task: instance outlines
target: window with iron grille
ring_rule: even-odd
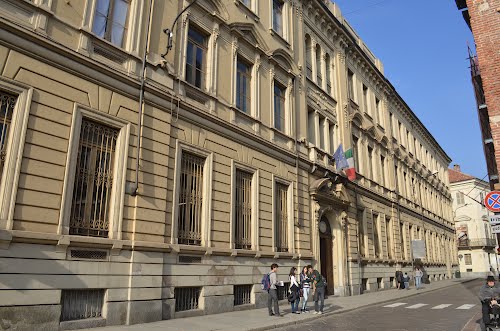
[[[288,189],[288,185],[277,183],[276,186],[276,196],[275,209],[276,217],[275,219],[276,223],[275,227],[276,231],[276,250],[279,252],[288,252]]]
[[[181,169],[179,185],[179,195],[178,228],[178,244],[201,245],[202,227],[203,184],[203,175],[205,158],[189,153],[183,152],[181,158]]]
[[[102,317],[103,306],[105,290],[101,289],[86,289],[84,290],[62,290],[61,299],[61,321],[68,321]]]
[[[277,82],[275,80],[274,87],[274,126],[276,129],[285,132],[285,101],[286,89]]]
[[[273,22],[273,30],[281,36],[283,37],[283,8],[284,4],[282,0],[273,0],[273,13],[272,11],[273,17],[272,16]]]
[[[99,37],[106,40],[119,47],[123,47],[126,38],[128,27],[128,15],[130,4],[130,0],[97,0],[96,2],[94,19],[92,28],[92,32],[96,34]]]
[[[119,130],[107,126],[84,118],[82,121],[79,143],[70,222],[70,234],[101,237],[108,237],[109,225],[110,199],[113,183],[113,169],[115,154],[116,141],[118,136]]]
[[[284,282],[284,286],[277,286],[277,292],[278,300],[283,300],[287,298],[287,294],[290,288],[290,282],[286,282],[285,284]]]
[[[251,232],[252,220],[252,180],[253,174],[237,169],[236,172],[236,179],[234,212],[235,218],[234,217],[235,227],[235,248],[240,249],[252,249],[252,236]]]
[[[238,57],[237,64],[236,91],[236,107],[240,110],[246,113],[250,112],[251,108],[251,65],[242,60]]]
[[[188,83],[197,87],[202,88],[204,84],[205,74],[207,46],[207,37],[202,33],[198,30],[191,26],[190,25],[188,32],[188,38],[186,54],[186,67],[185,78]]]
[[[175,311],[178,312],[183,311],[194,310],[199,309],[199,299],[201,291],[201,287],[183,287],[179,288],[175,288],[174,292],[175,304]]]
[[[472,265],[472,259],[471,254],[464,254],[464,257],[465,265]]]
[[[251,302],[251,297],[252,285],[234,285],[234,304],[235,306],[239,305],[250,304]]]
[[[1,127],[0,135],[0,176],[2,174],[6,157],[6,153],[8,136],[12,118],[12,116],[17,99],[17,97],[10,94],[0,91],[0,129]]]

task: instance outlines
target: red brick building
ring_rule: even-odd
[[[479,118],[483,140],[490,185],[492,189],[500,189],[498,172],[500,159],[500,0],[455,0],[457,5],[474,36],[477,55],[475,55],[469,49],[471,75],[476,97]]]

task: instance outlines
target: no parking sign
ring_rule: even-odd
[[[500,212],[500,191],[492,191],[485,196],[484,200],[484,204],[488,210],[492,211],[493,212]]]

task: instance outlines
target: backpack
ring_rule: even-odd
[[[261,281],[261,289],[264,290],[269,291],[271,286],[270,281],[270,277],[269,273],[265,274],[264,273],[263,277]]]
[[[323,284],[324,282],[325,287],[327,287],[327,282],[326,278],[322,275],[321,276]]]

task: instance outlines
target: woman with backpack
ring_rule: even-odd
[[[306,313],[304,312],[308,312],[307,306],[307,302],[310,290],[310,281],[311,281],[308,275],[308,271],[307,266],[304,266],[302,273],[300,275],[300,284],[302,292],[302,298],[303,296],[302,303],[301,312]]]
[[[299,314],[298,307],[300,299],[300,288],[296,278],[296,268],[292,267],[289,274],[290,286],[288,300],[291,303],[292,313]]]

